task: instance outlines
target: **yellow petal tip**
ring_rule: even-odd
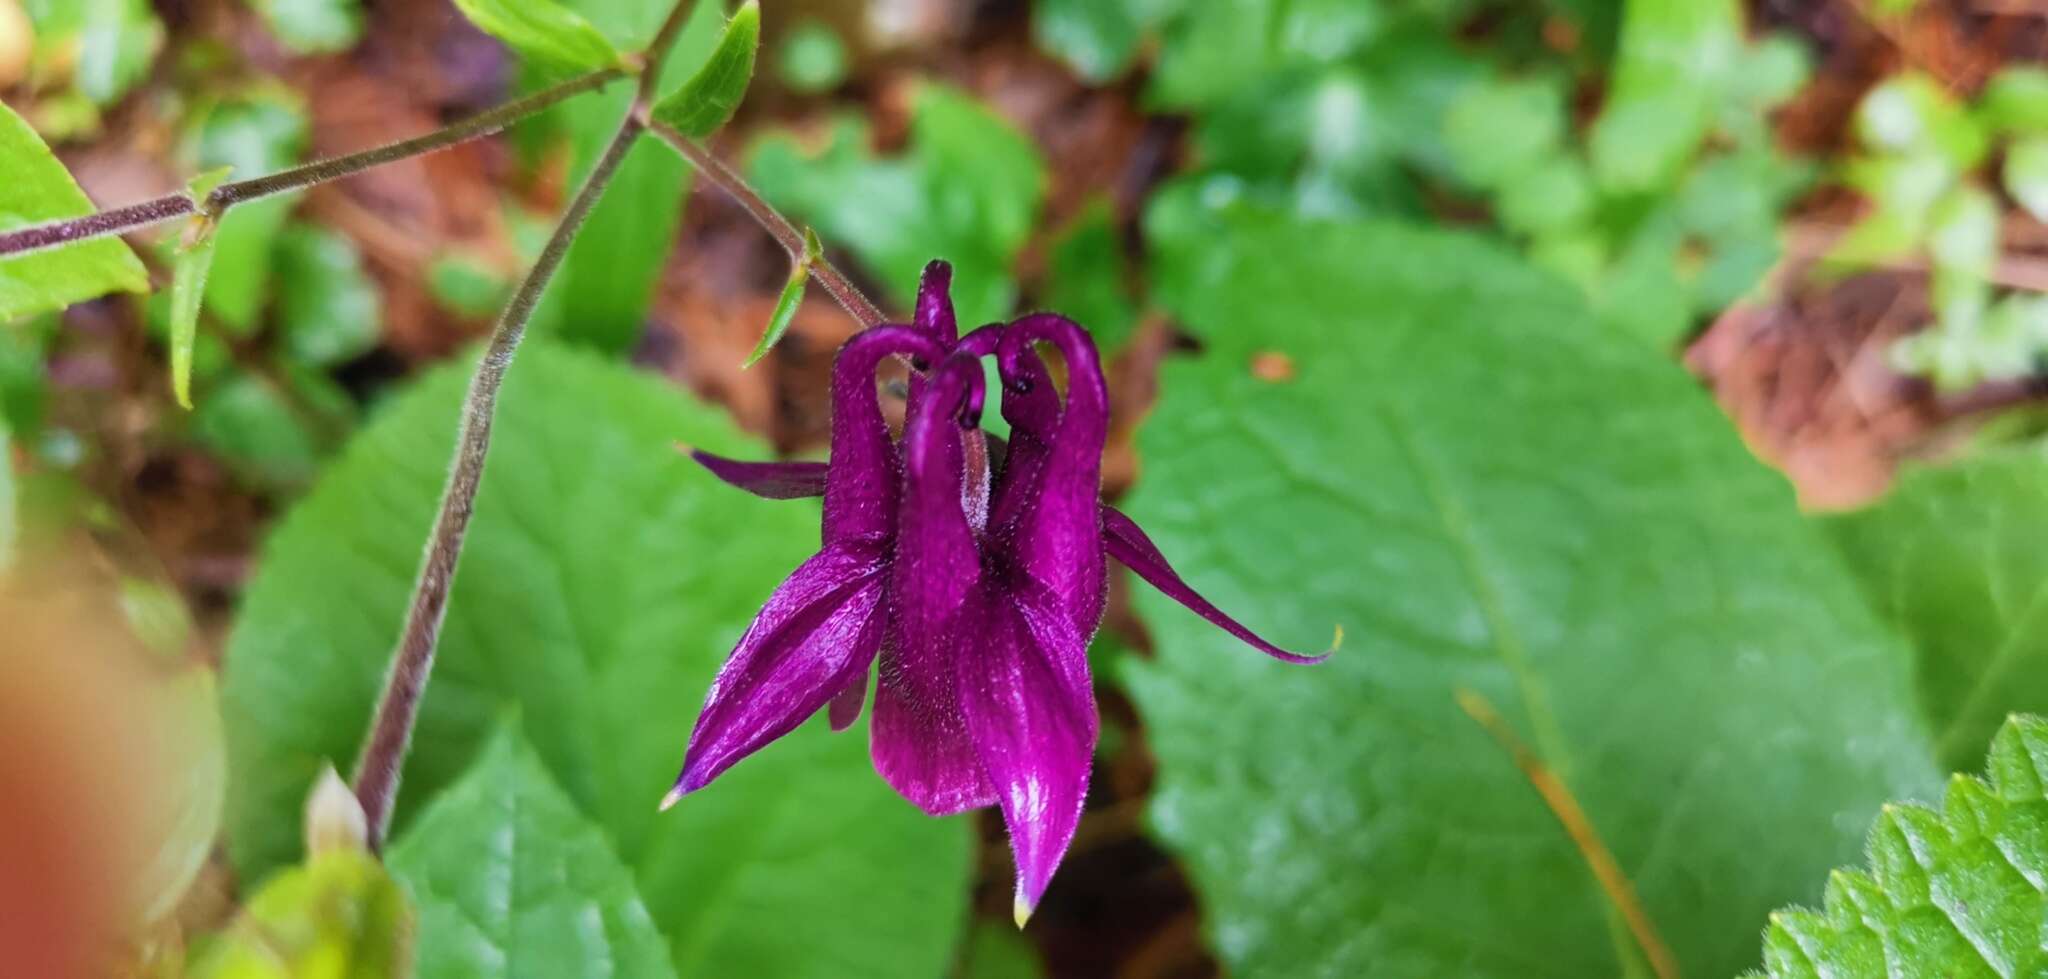
[[[1024,928],[1035,910],[1021,895],[1014,899],[1013,906],[1013,916],[1016,926],[1020,929]]]
[[[665,812],[674,806],[684,795],[683,789],[679,786],[672,789],[663,797],[658,806],[658,812]]]

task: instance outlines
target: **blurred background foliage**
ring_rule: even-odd
[[[129,975],[272,975],[276,961],[372,966],[415,946],[424,974],[677,975],[1660,975],[1663,954],[1693,976],[1750,968],[1770,909],[1820,899],[1828,867],[1853,862],[1880,801],[1935,797],[1941,771],[1975,770],[2008,712],[2048,709],[2047,458],[2038,440],[2048,332],[2048,12],[2008,0],[770,0],[754,88],[713,147],[829,250],[886,309],[906,311],[924,261],[950,259],[964,325],[1052,307],[1085,323],[1111,357],[1117,419],[1105,476],[1192,580],[1275,638],[1309,646],[1338,621],[1353,639],[1328,667],[1284,671],[1197,632],[1177,608],[1116,592],[1097,654],[1105,730],[1087,817],[1068,863],[1029,932],[1010,932],[1000,820],[916,816],[865,769],[863,736],[804,730],[663,819],[653,814],[707,680],[770,586],[806,548],[815,511],[727,495],[672,454],[672,441],[757,457],[822,451],[830,355],[855,326],[815,290],[768,358],[743,370],[789,271],[774,243],[659,144],[637,147],[550,289],[512,383],[402,807],[389,869],[299,854],[299,808],[320,767],[354,755],[447,458],[466,360],[626,107],[626,85],[560,105],[506,134],[228,212],[201,298],[189,413],[166,383],[176,230],[98,254],[100,285],[79,293],[26,258],[0,268],[0,609],[39,608],[26,582],[61,567],[76,609],[0,650],[0,695],[57,683],[26,665],[54,643],[106,652],[57,688],[113,684],[147,726],[195,712],[152,826],[108,828],[134,844],[92,868],[153,892],[85,916],[76,954]],[[101,207],[149,198],[222,166],[238,179],[424,132],[558,77],[469,25],[446,0],[0,0],[0,81],[9,151],[42,139]],[[1634,934],[1555,811],[1453,695],[1497,705],[1629,873],[1655,935]],[[668,9],[665,0],[566,0],[612,45],[636,49]],[[60,174],[24,171],[0,192],[0,226],[83,208]],[[673,84],[706,58],[726,9],[700,1],[668,69]],[[75,804],[77,775],[53,761],[0,776]],[[585,906],[601,909],[599,932],[556,943]],[[23,841],[65,827],[25,807]]]

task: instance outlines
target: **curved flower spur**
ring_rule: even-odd
[[[827,705],[834,729],[850,725],[862,707],[868,662],[881,655],[870,751],[879,774],[905,798],[934,816],[1001,804],[1018,866],[1016,913],[1020,925],[1036,905],[1075,832],[1085,795],[1098,725],[1085,650],[1104,613],[1107,555],[1190,609],[1268,655],[1297,664],[1322,660],[1273,646],[1216,608],[1183,582],[1134,521],[1099,500],[1100,463],[1108,428],[1108,394],[1092,338],[1071,320],[1043,312],[957,338],[946,263],[933,261],[924,272],[914,325],[878,327],[850,339],[835,362],[830,463],[749,463],[693,451],[693,458],[727,483],[771,499],[825,496],[821,550],[778,588],[715,681],[691,738],[682,773],[664,808]],[[906,355],[926,377],[914,377],[901,447],[889,443],[872,376],[882,356]],[[978,425],[982,403],[980,356],[996,356],[1012,437],[992,474]],[[1064,406],[1033,346],[1041,341],[1060,351],[1069,379]]]

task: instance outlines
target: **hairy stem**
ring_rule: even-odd
[[[648,125],[653,133],[687,159],[700,174],[740,204],[789,253],[792,263],[801,262],[806,252],[803,234],[755,192],[741,177],[713,155],[672,127],[654,121]],[[828,260],[821,256],[811,263],[811,274],[864,329],[884,323],[884,317],[877,307]]]
[[[488,452],[497,397],[532,313],[583,223],[642,130],[636,116],[629,116],[578,190],[542,252],[499,319],[474,374],[464,401],[455,453],[406,618],[357,768],[353,787],[366,812],[371,850],[378,850],[384,840],[414,722],[431,669],[448,598]]]
[[[623,75],[617,69],[606,69],[574,78],[424,135],[364,151],[302,165],[273,174],[219,185],[206,199],[206,210],[217,217],[235,204],[292,191],[346,177],[383,164],[444,149],[497,131],[568,98],[603,86]],[[28,253],[88,239],[137,230],[199,212],[189,194],[180,192],[132,205],[0,233],[0,258]]]

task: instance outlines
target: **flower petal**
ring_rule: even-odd
[[[821,496],[825,491],[828,463],[803,461],[779,462],[751,462],[732,459],[691,448],[689,456],[723,482],[766,499],[792,499]]]
[[[886,580],[883,543],[877,538],[832,542],[797,568],[773,593],[713,682],[690,738],[682,771],[672,796],[696,790],[752,752],[794,729],[869,667],[881,643],[887,619],[882,603]]]
[[[958,336],[957,320],[950,296],[952,269],[947,261],[934,259],[922,270],[914,315],[914,326],[928,333],[943,346],[951,348]]]
[[[904,438],[905,471],[896,554],[890,574],[891,638],[878,677],[871,751],[877,771],[900,794],[929,813],[944,814],[994,802],[994,792],[971,745],[957,701],[955,661],[972,652],[959,647],[959,614],[979,579],[981,553],[962,500],[963,460],[960,411],[971,406],[982,379],[979,363],[970,354],[955,354],[934,371],[906,426]]]
[[[879,326],[854,335],[840,349],[834,363],[831,385],[832,419],[830,458],[824,497],[823,538],[827,542],[855,537],[889,534],[894,516],[899,479],[897,454],[881,412],[875,381],[875,367],[885,357],[903,353],[937,362],[944,348],[926,333],[908,326]]]
[[[992,499],[989,525],[1007,532],[1026,509],[1042,476],[1042,466],[1049,450],[1048,441],[1059,422],[1061,410],[1058,392],[1042,359],[1028,347],[1016,355],[1005,377],[1001,411],[1012,430],[1004,461],[1003,476]]]
[[[1016,593],[994,579],[987,579],[963,615],[961,629],[973,646],[956,657],[962,703],[975,750],[998,792],[1017,868],[1015,908],[1020,923],[1037,904],[1073,838],[1085,800],[1098,729],[1095,705],[1086,670],[1086,648],[1056,596],[1028,582]]]
[[[1005,560],[1055,593],[1084,639],[1099,624],[1104,608],[1106,575],[1099,510],[1101,457],[1107,437],[1109,407],[1107,389],[1094,343],[1082,327],[1063,317],[1044,313],[1025,316],[1004,329],[997,350],[999,369],[1007,379],[1025,376],[1032,343],[1043,339],[1056,345],[1065,361],[1068,376],[1067,395],[1056,426],[1045,439],[1044,460],[1031,484],[1006,475],[1003,498],[1023,492],[1012,535],[1002,534],[1003,525],[994,522],[996,540],[1011,541]]]
[[[865,702],[867,690],[867,670],[861,670],[850,683],[833,696],[827,708],[830,727],[835,732],[844,731],[857,721]]]
[[[1154,544],[1133,519],[1105,504],[1102,509],[1103,533],[1108,555],[1115,558],[1162,593],[1175,600],[1206,620],[1269,656],[1291,663],[1314,664],[1325,660],[1335,649],[1312,655],[1294,653],[1271,644],[1213,605],[1180,578]]]
[[[871,734],[871,758],[879,776],[907,800],[932,816],[944,816],[996,803],[997,795],[970,738],[960,703],[954,660],[976,652],[956,645],[957,631],[948,631],[944,641],[897,642],[884,648],[879,669]]]

